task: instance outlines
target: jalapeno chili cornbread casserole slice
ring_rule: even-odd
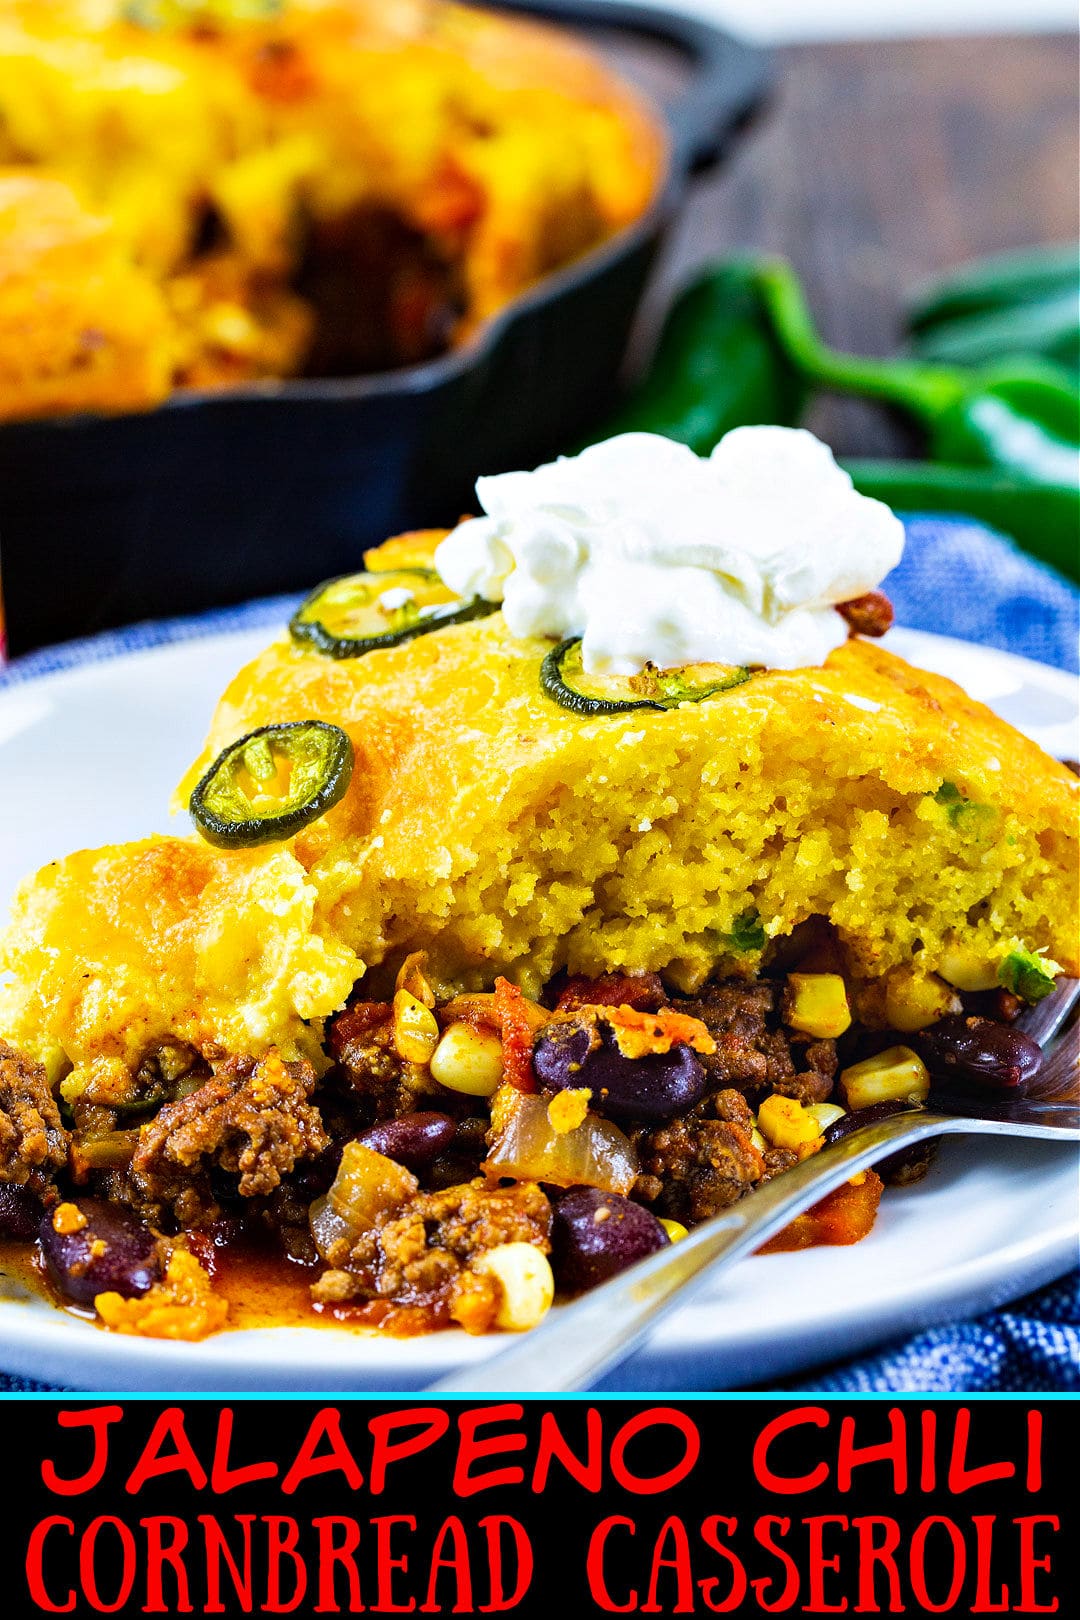
[[[685,993],[717,974],[752,976],[811,918],[831,923],[860,1013],[873,1024],[896,1024],[895,1007],[949,985],[972,991],[995,985],[1011,952],[1045,952],[1066,973],[1077,972],[1076,777],[947,679],[915,669],[874,642],[853,637],[819,668],[763,671],[700,702],[592,716],[562,708],[540,683],[551,641],[514,638],[498,612],[354,657],[334,658],[286,633],[235,677],[221,700],[205,751],[186,780],[185,794],[226,746],[263,726],[320,721],[346,732],[356,758],[346,793],[321,816],[280,844],[233,850],[182,837],[71,855],[23,885],[2,948],[10,983],[0,992],[0,1031],[55,1073],[105,1057],[135,1065],[155,1042],[174,1040],[224,1054],[321,1058],[321,1021],[341,1007],[360,974],[423,949],[438,992],[487,988],[502,973],[532,995],[561,968],[575,974],[656,972]],[[373,570],[428,564],[441,535],[403,536],[368,556]]]
[[[260,377],[344,374],[413,362],[459,341],[549,271],[568,263],[639,217],[652,202],[666,167],[666,134],[647,103],[574,39],[526,19],[502,17],[437,0],[279,0],[265,5],[136,0],[0,0],[0,420],[81,409],[119,411],[156,405],[175,387],[221,387]],[[89,253],[93,275],[79,271]]]

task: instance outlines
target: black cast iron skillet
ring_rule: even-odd
[[[301,587],[359,566],[362,549],[400,531],[455,521],[471,504],[477,475],[536,463],[558,452],[600,412],[614,387],[651,267],[677,212],[691,173],[716,162],[766,94],[770,71],[764,54],[697,20],[643,7],[596,0],[517,0],[505,7],[569,25],[652,41],[680,54],[688,88],[668,113],[672,161],[654,206],[633,227],[515,301],[460,348],[431,362],[377,375],[251,384],[224,392],[180,393],[155,410],[116,417],[75,416],[0,427],[0,569],[11,653],[141,618],[176,614]]]

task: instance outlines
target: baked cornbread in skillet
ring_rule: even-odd
[[[225,387],[260,377],[349,374],[417,361],[460,341],[537,280],[618,232],[647,210],[667,170],[667,135],[647,103],[574,39],[538,24],[432,0],[279,0],[252,6],[212,0],[201,6],[155,0],[0,0],[0,201],[8,226],[0,240],[0,420],[85,409],[119,411],[157,405],[174,387]],[[21,290],[28,279],[43,291],[50,345],[39,351]],[[116,303],[130,299],[155,311],[139,333],[139,365],[128,353],[137,323],[120,320]],[[109,260],[108,276],[81,276],[78,253],[92,237],[95,257]],[[47,238],[32,227],[47,206],[52,214]]]

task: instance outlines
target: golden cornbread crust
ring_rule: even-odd
[[[423,948],[439,992],[488,985],[502,972],[533,993],[560,968],[592,976],[610,969],[662,971],[677,988],[692,989],[714,972],[756,972],[761,954],[738,947],[738,919],[756,912],[769,940],[779,940],[810,916],[834,923],[855,981],[876,981],[893,970],[935,971],[957,941],[991,966],[1016,945],[1047,952],[1069,973],[1077,973],[1076,777],[948,680],[910,667],[877,644],[852,639],[820,668],[760,673],[738,688],[675,711],[578,718],[544,697],[537,676],[548,643],[512,639],[498,614],[352,660],[334,661],[280,639],[240,672],[226,691],[187,789],[222,747],[262,723],[313,717],[347,729],[357,762],[347,797],[287,845],[230,854],[179,838],[70,856],[23,885],[0,955],[13,980],[0,994],[0,1033],[51,1067],[87,1063],[101,1051],[132,1059],[168,1035],[206,1050],[259,1053],[276,1043],[285,1057],[319,1058],[320,1020],[342,1005],[360,970]],[[394,541],[379,563],[429,555],[437,535]]]
[[[0,420],[82,409],[119,411],[156,405],[175,387],[217,387],[304,371],[373,369],[422,357],[467,335],[529,286],[637,219],[651,203],[667,164],[666,134],[647,103],[573,39],[534,23],[433,0],[289,0],[260,17],[214,21],[160,0],[0,0]],[[395,345],[364,360],[364,345],[386,329]]]

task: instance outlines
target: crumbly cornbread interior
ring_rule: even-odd
[[[741,687],[675,710],[583,718],[561,709],[541,693],[537,674],[548,643],[514,640],[497,614],[354,659],[335,661],[282,637],[237,675],[221,700],[204,753],[186,780],[186,789],[225,744],[270,721],[322,718],[345,728],[357,759],[347,797],[286,845],[230,853],[182,837],[73,855],[24,884],[0,952],[11,979],[0,993],[0,1032],[57,1070],[108,1054],[133,1061],[157,1039],[184,1039],[204,1051],[259,1052],[276,1043],[285,1054],[319,1058],[321,1021],[343,1004],[357,976],[423,948],[439,990],[489,986],[501,972],[533,992],[556,971],[660,970],[676,988],[691,989],[713,972],[755,974],[774,946],[810,917],[833,923],[858,991],[896,972],[935,973],[958,945],[990,968],[1016,945],[1047,952],[1068,972],[1077,972],[1076,777],[949,681],[914,669],[876,643],[852,639],[818,669],[761,672]],[[393,541],[372,559],[382,567],[430,557],[436,534]]]

